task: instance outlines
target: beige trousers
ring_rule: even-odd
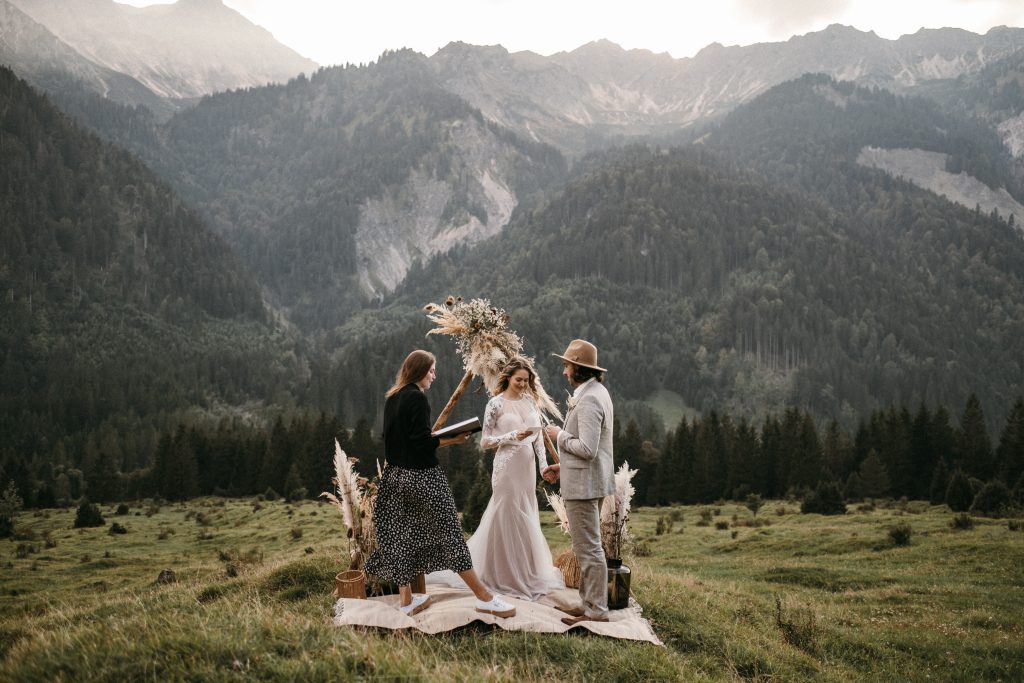
[[[565,500],[564,502],[571,532],[572,546],[581,570],[581,580],[579,590],[583,608],[587,617],[596,618],[604,618],[608,616],[607,596],[607,567],[600,534],[600,509],[602,498],[580,500]]]

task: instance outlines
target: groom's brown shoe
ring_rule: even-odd
[[[607,622],[609,621],[608,617],[589,617],[584,614],[584,615],[569,617],[565,617],[561,619],[562,623],[570,626],[574,626],[582,622],[588,621],[597,622]]]
[[[573,617],[579,617],[584,615],[586,613],[582,607],[555,607],[560,611]]]

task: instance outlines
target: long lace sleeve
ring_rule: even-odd
[[[515,430],[504,434],[498,434],[497,429],[498,417],[503,406],[504,400],[499,395],[489,400],[485,409],[485,413],[482,428],[481,446],[486,450],[496,448],[502,445],[517,442]]]
[[[541,473],[547,465],[546,452],[544,441],[544,436],[543,431],[537,435],[532,444],[534,452],[538,465],[538,473]],[[533,407],[536,418],[536,423],[543,425],[541,418],[540,411],[534,402]]]

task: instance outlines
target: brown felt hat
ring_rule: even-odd
[[[597,365],[597,349],[593,344],[581,339],[576,339],[569,344],[563,355],[552,353],[555,356],[579,366],[606,372],[607,370]]]

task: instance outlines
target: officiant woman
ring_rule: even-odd
[[[430,407],[425,394],[435,379],[436,359],[429,351],[417,350],[409,354],[398,373],[394,384],[386,393],[383,426],[386,464],[374,508],[378,544],[367,560],[365,568],[368,573],[399,586],[401,611],[411,617],[430,605],[429,594],[412,594],[411,583],[416,576],[436,571],[451,570],[459,574],[476,597],[475,611],[506,617],[515,616],[515,608],[500,596],[491,593],[480,581],[473,569],[471,556],[463,537],[453,496],[449,484],[436,456],[437,448],[466,442],[468,433],[442,439],[431,434]]]

